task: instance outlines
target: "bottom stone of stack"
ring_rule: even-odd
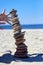
[[[24,58],[28,57],[27,54],[28,53],[22,53],[18,52],[20,53],[17,52],[16,51],[14,56],[20,58]]]
[[[16,57],[22,58],[27,57],[27,52],[28,54],[27,50],[27,46],[26,45],[22,43],[23,44],[18,45],[16,49],[15,56]]]

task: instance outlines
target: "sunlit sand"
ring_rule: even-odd
[[[43,29],[24,29],[21,31],[26,31],[25,34],[24,38],[26,39],[25,44],[29,47],[27,48],[28,50],[28,54],[35,54],[35,53],[39,54],[43,54]],[[15,55],[14,54],[16,50],[15,39],[13,37],[13,30],[0,30],[0,56],[2,56],[4,54],[9,53],[9,50],[12,52],[11,55]],[[19,63],[13,61],[8,65],[14,65],[22,63],[21,64],[21,65],[25,64],[26,65],[30,64],[31,65],[43,65],[43,62],[34,62],[33,60],[33,63],[31,62],[26,63],[28,62],[23,63],[25,62],[20,63],[22,62],[19,60],[21,62],[17,62]],[[0,63],[0,65],[6,65],[6,63]]]

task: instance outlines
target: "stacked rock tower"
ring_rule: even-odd
[[[21,32],[21,27],[20,23],[18,19],[18,15],[16,14],[17,12],[17,10],[12,9],[11,13],[10,11],[12,21],[12,25],[14,32],[14,37],[16,41],[15,43],[17,47],[16,50],[16,51],[14,56],[17,57],[22,58],[27,57],[27,47],[24,43],[25,40],[24,37],[25,32]]]

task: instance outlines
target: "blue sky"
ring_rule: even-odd
[[[43,0],[0,0],[0,14],[2,10],[5,9],[6,9],[6,13],[10,12],[13,8],[17,10],[18,12],[17,13],[21,24],[43,24]]]

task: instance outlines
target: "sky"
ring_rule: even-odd
[[[21,24],[43,24],[43,0],[0,0],[0,14],[4,8],[5,10],[6,8],[6,13],[9,13],[13,8],[17,10],[18,17],[20,21]]]

